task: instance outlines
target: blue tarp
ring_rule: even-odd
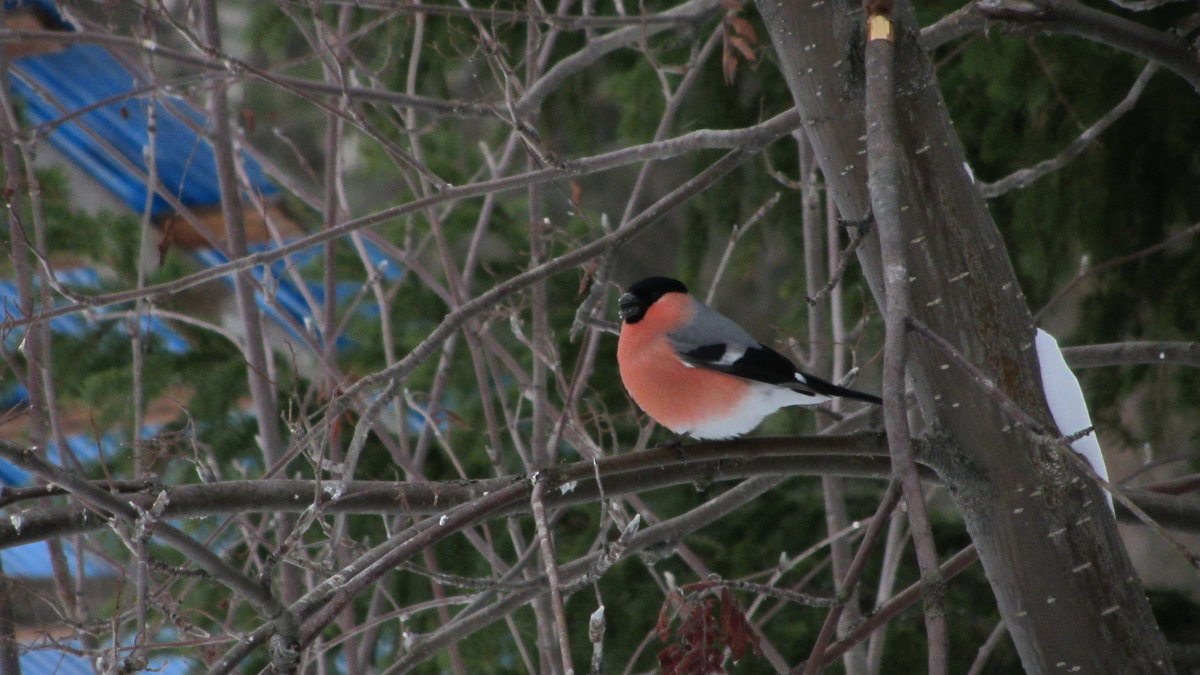
[[[159,182],[187,207],[214,207],[220,204],[219,182],[212,147],[201,133],[208,125],[206,118],[185,101],[176,97],[149,96],[148,81],[102,46],[74,44],[62,52],[31,56],[15,60],[12,69],[14,91],[24,103],[29,124],[44,126],[51,143],[68,158],[90,174],[136,213],[145,209],[147,186],[145,154],[150,140],[148,110],[156,110],[155,163]],[[281,274],[285,264],[301,264],[313,254],[305,251],[272,266],[274,302],[296,321],[291,322],[259,294],[259,305],[265,313],[294,334],[295,322],[303,326],[312,313],[299,290]],[[241,159],[252,190],[266,198],[278,194],[278,188],[266,177],[258,163],[243,153]],[[228,259],[216,250],[202,249],[192,252],[197,261],[208,266],[223,264]],[[155,194],[151,212],[156,218],[174,212],[167,200]],[[392,261],[384,270],[385,278],[397,280],[403,270]],[[387,259],[375,246],[366,246],[374,263]],[[54,13],[52,2],[26,3]],[[55,319],[65,324],[81,324],[79,316]],[[311,285],[310,292],[316,297],[322,296],[319,286]],[[262,282],[266,271],[254,271]],[[65,325],[55,329],[67,332],[72,329]],[[271,245],[260,244],[258,251]]]
[[[76,44],[57,52],[15,58],[10,68],[14,90],[23,103],[28,123],[46,132],[51,143],[113,193],[135,213],[145,209],[148,173],[145,159],[150,140],[148,111],[155,110],[155,163],[158,180],[166,191],[190,207],[214,206],[221,203],[213,148],[202,136],[208,120],[182,98],[152,94],[151,84],[136,67],[121,62],[111,51],[98,45]],[[61,15],[52,0],[4,0],[8,10],[24,7],[37,9],[55,30],[75,30]],[[254,159],[243,153],[241,157],[251,189],[262,196],[274,196],[278,191]],[[155,194],[151,212],[156,218],[173,212],[166,200]]]
[[[289,266],[303,267],[319,256],[323,245],[317,244],[269,264],[252,268],[251,272],[263,287],[274,289],[274,303],[267,302],[260,293],[256,295],[260,308],[264,313],[297,337],[293,324],[304,326],[313,315],[303,294],[296,286],[286,271]],[[368,259],[381,273],[384,279],[397,282],[403,275],[402,269],[387,258],[385,254],[369,242],[364,241],[364,249]],[[214,249],[201,249],[193,252],[194,257],[206,266],[216,266],[230,262],[225,255]],[[336,285],[335,292],[338,301],[352,297],[362,285],[352,282],[341,282]],[[318,303],[324,302],[324,284],[306,283],[307,293]],[[274,244],[256,244],[249,247],[249,252],[254,253],[273,248]],[[349,341],[339,336],[337,345],[339,349],[348,345]],[[379,311],[372,303],[366,303],[362,311]],[[279,312],[283,309],[295,322],[290,322]],[[306,326],[315,333],[317,326]]]
[[[206,118],[181,98],[151,94],[149,84],[102,46],[79,44],[62,51],[16,59],[12,65],[12,86],[24,104],[27,121],[34,126],[46,125],[49,141],[137,213],[145,209],[148,173],[145,155],[150,139],[148,112],[152,105],[155,112],[155,156],[158,182],[189,208],[220,205],[220,194],[213,148],[201,133],[208,125]],[[274,196],[278,191],[255,160],[243,154],[241,158],[252,189],[262,196]],[[155,195],[151,214],[159,218],[175,211],[160,195]]]
[[[180,355],[189,349],[186,340],[163,321],[151,315],[141,317],[140,328],[144,335],[152,336],[169,352]],[[63,286],[83,291],[93,291],[101,287],[102,278],[98,271],[90,266],[55,270],[56,278]],[[52,318],[49,323],[52,332],[73,337],[83,338],[96,329],[97,318],[89,319],[79,313]],[[20,295],[15,282],[0,279],[0,318],[23,318],[20,308]],[[11,351],[17,347],[26,332],[21,328],[16,328],[4,336],[3,348]],[[128,324],[124,318],[109,320],[119,332],[128,333]],[[5,400],[6,394],[0,390],[0,401]],[[104,314],[103,308],[97,314]]]

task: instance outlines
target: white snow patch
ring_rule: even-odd
[[[1078,380],[1068,366],[1055,338],[1043,330],[1038,328],[1035,341],[1044,391],[1052,416],[1061,433],[1068,436],[1092,426],[1089,411]],[[1092,432],[1072,442],[1072,449],[1085,458],[1097,475],[1108,482],[1109,475],[1096,434]],[[1113,506],[1112,495],[1105,491],[1105,495],[1111,510]]]

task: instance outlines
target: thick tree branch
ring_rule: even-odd
[[[547,506],[555,508],[592,502],[604,495],[611,496],[697,481],[728,480],[777,471],[789,475],[835,475],[887,478],[886,447],[879,433],[866,432],[841,436],[758,438],[689,444],[683,460],[675,449],[664,447],[565,465],[548,470],[555,480],[567,488],[546,495]],[[133,483],[123,486],[122,500],[146,509],[165,491],[167,502],[161,517],[171,519],[249,512],[300,513],[316,504],[324,513],[433,515],[523,480],[518,474],[474,481],[416,482],[347,481],[343,486],[304,480],[266,479],[219,482],[168,487]],[[0,521],[0,548],[107,527],[105,519],[91,511],[67,507],[35,507]],[[22,453],[19,447],[0,440],[0,457]],[[526,503],[498,515],[527,511]],[[89,483],[96,489],[111,489],[109,482]],[[933,473],[926,471],[924,479],[935,480]],[[49,496],[43,492],[34,492],[29,497]]]
[[[572,488],[548,495],[547,504],[554,508],[590,503],[597,499],[701,481],[731,480],[778,472],[785,475],[829,475],[881,479],[890,476],[886,441],[877,433],[866,433],[844,436],[768,437],[688,444],[686,458],[681,459],[675,449],[663,447],[566,465],[554,469],[556,480]],[[327,514],[395,514],[434,515],[520,480],[521,476],[511,475],[473,481],[419,482],[347,481],[338,497],[327,482],[285,479],[260,479],[168,486],[136,482],[115,485],[108,481],[87,481],[91,486],[145,511],[151,508],[161,493],[166,495],[163,519],[183,519],[238,513],[300,513],[316,504]],[[0,549],[106,528],[111,524],[92,509],[63,506],[34,506],[0,519]],[[1123,488],[1135,503],[1163,525],[1182,532],[1200,532],[1200,500],[1170,496],[1184,493],[1166,485],[1153,491]],[[71,493],[60,485],[48,490],[21,493],[5,504]],[[23,452],[19,447],[0,440],[0,458]],[[932,453],[931,464],[941,463],[935,447],[920,442],[921,456]],[[938,481],[931,469],[921,469],[924,482]],[[1137,519],[1118,511],[1121,521],[1135,523]],[[515,507],[501,516],[526,511]]]
[[[288,644],[297,643],[297,618],[268,589],[225,562],[216,554],[179,530],[162,520],[161,513],[137,507],[102,490],[74,472],[54,466],[38,457],[32,450],[26,450],[5,441],[0,441],[0,457],[12,464],[32,473],[44,480],[61,486],[90,508],[115,517],[130,526],[147,530],[205,570],[211,577],[224,584],[241,597],[250,602]]]
[[[1046,32],[1071,34],[1140,56],[1167,68],[1183,78],[1195,89],[1200,90],[1200,61],[1186,43],[1176,36],[1081,4],[1072,0],[979,0],[976,4],[977,10],[989,19],[1000,20],[1022,27]]]

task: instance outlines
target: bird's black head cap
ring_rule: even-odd
[[[629,286],[625,294],[619,298],[619,313],[623,321],[627,323],[635,323],[640,321],[650,306],[662,296],[672,292],[687,293],[688,289],[684,284],[676,279],[658,276],[644,278]]]

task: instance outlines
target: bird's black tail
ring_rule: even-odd
[[[817,393],[829,396],[833,396],[866,402],[878,405],[882,403],[882,399],[874,395],[839,386],[804,372],[803,376],[808,387]]]

